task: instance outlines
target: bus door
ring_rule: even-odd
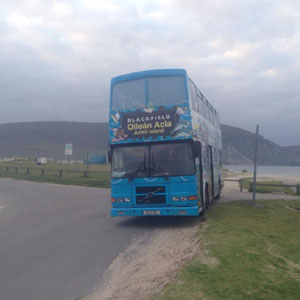
[[[198,191],[201,202],[201,206],[204,206],[204,201],[203,182],[203,171],[202,152],[202,145],[200,142],[196,142],[198,143],[197,147],[196,156],[196,173],[199,174],[198,183],[199,183],[199,187]],[[199,205],[200,207],[200,202]]]
[[[211,192],[212,198],[210,199],[213,199],[215,195],[214,194],[214,170],[213,153],[212,146],[208,146],[209,156],[209,166],[210,170],[211,186]]]

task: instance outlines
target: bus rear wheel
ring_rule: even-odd
[[[204,202],[205,206],[205,209],[208,209],[209,207],[210,199],[209,195],[208,186],[206,186],[205,191],[205,204]]]

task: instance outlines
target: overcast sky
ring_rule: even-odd
[[[110,78],[121,74],[148,69],[165,68],[185,68],[193,80],[219,112],[222,123],[254,131],[257,123],[261,125],[261,133],[267,138],[282,145],[300,144],[300,0],[241,0],[237,1],[211,0],[150,0],[126,0],[112,1],[90,0],[57,1],[21,0],[0,0],[0,123],[45,120],[102,122],[107,121]]]

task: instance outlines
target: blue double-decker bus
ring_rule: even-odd
[[[111,81],[109,127],[111,174],[111,186],[112,216],[138,216],[167,215],[196,216],[204,214],[209,205],[210,201],[220,195],[222,174],[221,159],[221,131],[217,112],[189,77],[184,69],[162,69],[137,72],[114,77]]]

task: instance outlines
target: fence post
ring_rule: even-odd
[[[84,177],[87,177],[87,171],[84,171]]]
[[[29,168],[27,168],[26,171],[26,175],[29,175]]]
[[[297,184],[296,187],[296,195],[300,195],[300,184]]]
[[[42,171],[41,175],[43,176],[44,175],[44,171],[46,170],[42,169],[41,171]]]
[[[249,183],[249,190],[247,191],[251,192],[251,189],[253,192],[253,183]]]
[[[9,171],[9,167],[7,165],[6,170],[7,173]]]
[[[18,173],[18,167],[15,167],[15,173]]]
[[[240,188],[240,192],[244,191],[243,190],[243,179],[240,179],[239,182]]]
[[[59,172],[59,177],[62,177],[62,174],[63,170],[61,168]]]

